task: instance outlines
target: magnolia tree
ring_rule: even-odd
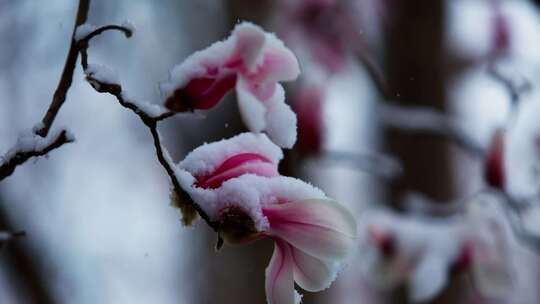
[[[87,81],[96,92],[112,94],[120,106],[137,116],[152,138],[156,158],[170,181],[170,194],[173,205],[181,210],[183,225],[194,225],[199,218],[217,234],[216,251],[225,244],[242,245],[266,238],[273,240],[274,250],[265,272],[266,301],[271,304],[290,304],[302,302],[302,295],[295,290],[295,283],[302,291],[317,292],[329,288],[342,272],[357,271],[362,279],[347,283],[349,287],[363,284],[393,301],[414,302],[444,301],[451,293],[459,295],[460,302],[485,303],[492,300],[506,302],[517,296],[520,284],[537,284],[520,280],[523,269],[519,253],[524,247],[536,252],[540,250],[539,214],[540,172],[540,99],[534,94],[532,83],[501,69],[500,64],[509,54],[512,33],[499,1],[489,1],[492,19],[490,48],[479,58],[464,58],[487,66],[486,73],[508,92],[512,103],[511,119],[496,131],[489,146],[479,143],[458,118],[433,108],[400,105],[383,72],[369,52],[370,46],[362,30],[362,11],[369,10],[386,24],[394,22],[398,5],[387,2],[320,0],[282,0],[275,3],[278,17],[270,32],[261,26],[247,21],[238,21],[228,37],[190,55],[171,69],[168,80],[159,84],[162,100],[156,103],[142,101],[127,92],[112,68],[89,61],[89,46],[94,38],[109,31],[118,31],[131,38],[135,30],[132,24],[96,26],[86,23],[90,0],[80,0],[65,66],[51,103],[42,120],[20,137],[15,145],[5,153],[0,163],[0,181],[12,175],[17,167],[34,157],[44,156],[66,144],[75,142],[75,135],[67,128],[55,129],[54,122],[65,101],[79,59]],[[485,187],[466,197],[444,204],[409,190],[399,211],[374,205],[358,214],[325,194],[321,189],[296,177],[293,162],[333,155],[354,163],[361,169],[392,183],[402,178],[406,168],[397,157],[385,154],[339,153],[325,149],[326,116],[328,83],[346,72],[348,66],[361,64],[370,77],[381,98],[375,110],[383,128],[431,135],[454,143],[478,159],[484,166]],[[177,162],[171,157],[158,130],[158,123],[214,110],[233,91],[246,132],[198,147]],[[23,236],[24,232],[0,231],[0,245]],[[470,280],[458,289],[452,287],[465,276]],[[396,297],[397,291],[404,291],[405,296]],[[288,165],[279,166],[284,157]]]

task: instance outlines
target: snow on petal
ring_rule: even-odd
[[[293,260],[290,245],[283,241],[276,238],[274,252],[270,262],[266,270],[266,277],[265,290],[268,304],[289,304],[298,303],[294,288],[293,273]]]
[[[340,268],[340,263],[333,261],[324,261],[314,257],[298,249],[293,247],[291,251],[294,263],[294,279],[298,284],[299,286],[308,291],[315,292],[328,288],[335,279]]]
[[[243,133],[231,138],[203,145],[197,148],[187,155],[178,165],[179,168],[187,171],[194,176],[203,176],[211,174],[228,159],[237,155],[247,153],[257,154],[266,159],[273,164],[277,165],[283,156],[281,149],[271,142],[266,135],[262,134],[247,133]]]
[[[263,47],[265,46],[266,38],[264,31],[260,27],[248,22],[244,22],[236,27],[233,31],[232,35],[236,40],[236,53],[240,58],[245,69],[250,73],[254,72],[263,59]]]
[[[235,84],[236,78],[234,71],[224,68],[225,60],[231,56],[234,50],[234,42],[230,40],[216,42],[204,50],[198,51],[192,54],[180,64],[174,67],[170,73],[168,81],[164,82],[160,84],[160,89],[164,99],[164,104],[168,109],[178,112],[182,112],[194,109],[208,109],[216,105]]]
[[[270,224],[269,234],[284,239],[292,245],[308,254],[323,260],[340,260],[344,258],[352,248],[356,239],[356,221],[347,209],[333,201],[320,199],[309,199],[301,201],[297,201],[263,207],[263,214],[267,217]]]
[[[214,106],[235,86],[238,76],[246,77],[252,85],[274,85],[279,81],[288,81],[296,79],[299,73],[299,66],[295,56],[281,41],[272,34],[264,32],[263,28],[247,22],[237,25],[230,36],[226,40],[215,43],[203,50],[194,53],[183,62],[175,67],[170,74],[169,80],[161,84],[161,90],[165,99],[165,106],[171,110],[181,112],[196,109],[208,109]]]

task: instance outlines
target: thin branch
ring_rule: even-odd
[[[161,142],[161,138],[157,129],[157,123],[162,120],[172,116],[174,113],[166,111],[154,115],[145,109],[149,106],[128,99],[123,92],[122,86],[118,83],[111,83],[97,77],[91,73],[87,73],[88,63],[87,55],[88,39],[85,43],[81,44],[81,64],[87,75],[87,80],[97,92],[104,93],[108,93],[112,95],[116,98],[120,105],[130,110],[137,115],[148,128],[152,137],[158,161],[168,174],[174,190],[182,201],[193,206],[202,219],[213,229],[217,231],[217,223],[213,222],[203,209],[196,203],[192,200],[188,193],[183,190],[177,177],[174,168],[174,164],[168,152]],[[86,37],[94,37],[95,35],[90,34]]]
[[[519,81],[502,72],[500,68],[498,68],[495,61],[488,63],[487,73],[490,76],[504,87],[508,94],[512,105],[517,105],[521,99],[522,95],[532,90],[532,85],[530,81],[524,77]]]
[[[32,157],[41,156],[45,155],[51,151],[58,148],[64,144],[69,143],[74,141],[74,137],[65,130],[60,131],[57,135],[50,137],[49,132],[57,115],[65,101],[67,94],[72,83],[73,75],[78,55],[78,48],[74,37],[77,27],[86,22],[90,3],[90,0],[80,0],[78,7],[76,19],[72,34],[70,47],[67,55],[62,74],[48,109],[38,127],[33,132],[41,138],[46,140],[47,144],[43,145],[43,140],[36,139],[35,150],[23,149],[17,146],[10,149],[0,162],[0,181],[13,174],[17,166],[21,165]]]
[[[73,29],[70,46],[63,70],[60,80],[54,94],[50,105],[42,120],[42,128],[41,128],[35,132],[42,137],[46,137],[59,111],[66,99],[67,93],[72,83],[73,75],[78,55],[78,50],[77,43],[74,38],[77,27],[85,23],[87,19],[90,2],[90,0],[80,0],[77,13],[75,25]]]
[[[54,135],[42,138],[37,135],[19,138],[18,144],[13,147],[0,161],[0,181],[11,175],[15,171],[16,167],[24,163],[29,159],[33,157],[45,156],[51,151],[58,148],[67,143],[74,142],[74,137],[70,133],[70,132],[64,129]]]
[[[433,109],[425,107],[404,107],[388,103],[382,103],[380,107],[381,120],[386,127],[394,128],[412,133],[442,136],[451,140],[474,155],[482,157],[486,154],[485,148],[464,129],[462,123],[456,120],[451,116],[445,114]]]
[[[20,238],[26,236],[26,232],[24,231],[11,232],[7,231],[0,231],[0,248],[6,243],[11,241],[17,238]]]
[[[357,58],[364,66],[384,102],[381,105],[381,118],[384,126],[414,133],[441,136],[454,142],[474,155],[485,155],[484,148],[475,140],[471,136],[468,132],[461,127],[461,123],[451,116],[430,108],[418,107],[412,107],[408,108],[395,105],[393,101],[397,98],[391,91],[389,86],[381,70],[377,65],[374,59],[364,50],[359,50],[357,53]]]
[[[363,153],[329,150],[325,150],[315,157],[318,161],[334,162],[340,164],[346,164],[347,168],[357,169],[363,171],[364,171],[387,180],[392,180],[401,176],[403,172],[403,168],[400,162],[392,156],[379,153]]]

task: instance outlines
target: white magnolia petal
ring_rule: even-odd
[[[294,53],[288,48],[273,34],[267,34],[267,42],[265,48],[265,57],[264,68],[266,73],[265,77],[266,81],[291,81],[296,79],[300,73],[300,68],[299,63]]]
[[[445,261],[435,256],[425,256],[412,274],[410,282],[410,296],[413,301],[417,302],[421,302],[430,300],[440,293],[447,283],[448,279],[448,270]]]
[[[323,260],[342,260],[349,252],[353,248],[356,237],[356,221],[348,210],[334,201],[319,199],[309,199],[301,201],[267,206],[263,210],[264,215],[268,218],[270,225],[269,233],[285,240],[293,246],[298,248],[306,253]]]
[[[324,261],[307,254],[300,250],[293,247],[292,250],[292,255],[294,263],[293,274],[294,272],[294,279],[298,284],[299,286],[308,291],[315,292],[328,288],[335,279],[339,270],[340,263],[333,261]]]
[[[297,297],[294,290],[293,269],[293,264],[290,245],[282,240],[276,239],[275,242],[274,252],[270,262],[266,270],[266,280],[265,287],[267,300],[268,304],[288,304],[295,303]]]
[[[247,86],[246,80],[239,76],[236,86],[237,98],[239,109],[242,119],[249,130],[253,132],[262,132],[266,127],[266,108],[261,100],[260,100],[253,94],[249,90]]]
[[[473,271],[473,279],[476,287],[483,296],[493,298],[504,298],[510,294],[511,294],[513,286],[513,279],[509,261],[511,261],[507,251],[510,248],[497,248],[494,246],[483,247],[484,244],[480,243],[476,243],[477,249],[473,251],[474,253],[472,269]]]
[[[245,66],[249,72],[254,72],[258,65],[262,61],[263,53],[262,51],[265,44],[265,32],[258,26],[248,22],[243,22],[235,27],[233,34],[236,38],[236,51],[241,56]]]
[[[267,125],[266,128],[266,132],[271,139],[279,146],[285,148],[292,148],[296,142],[297,136],[297,117],[293,110],[285,102],[285,93],[283,87],[278,84],[272,97],[265,103],[267,107],[266,120]]]

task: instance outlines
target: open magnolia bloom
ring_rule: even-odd
[[[285,102],[285,96],[283,88],[278,82],[295,80],[300,72],[298,61],[292,52],[273,34],[265,32],[259,27],[246,21],[237,25],[230,36],[226,40],[217,42],[205,49],[194,53],[182,63],[174,67],[167,82],[161,84],[161,90],[165,97],[164,104],[170,111],[181,112],[196,110],[206,110],[216,106],[231,89],[235,88],[240,111],[243,119],[250,131],[257,132],[265,131],[279,146],[289,148],[293,146],[296,140],[296,117],[290,108]]]
[[[378,287],[384,289],[395,288],[404,284],[408,287],[410,299],[416,302],[422,302],[432,300],[447,286],[452,275],[465,271],[473,273],[475,286],[484,297],[502,297],[508,295],[510,283],[507,262],[502,259],[507,251],[501,252],[494,244],[505,244],[505,240],[487,233],[477,233],[481,227],[468,227],[469,223],[463,219],[426,219],[400,216],[386,212],[377,212],[366,216],[364,235],[361,242],[365,260],[362,267],[365,277]]]
[[[257,135],[245,133],[231,139],[203,146],[193,151],[178,166],[176,174],[180,177],[182,186],[217,225],[220,236],[229,243],[243,243],[266,237],[272,238],[275,242],[274,254],[266,271],[266,290],[268,302],[272,304],[288,304],[297,303],[301,297],[294,291],[294,282],[308,291],[317,291],[327,288],[335,278],[344,258],[353,247],[356,237],[356,223],[351,214],[343,207],[336,202],[328,199],[322,191],[298,179],[280,176],[274,171],[281,156],[281,151],[262,134]]]

